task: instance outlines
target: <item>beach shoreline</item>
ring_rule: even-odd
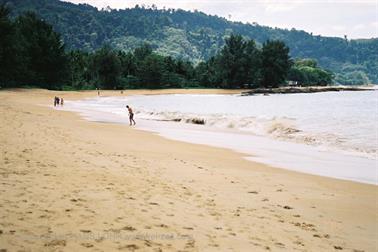
[[[145,251],[162,250],[215,251],[222,250],[235,251],[295,250],[311,251],[343,249],[350,250],[377,251],[377,186],[304,174],[271,167],[242,159],[243,155],[224,149],[169,140],[151,133],[116,124],[104,124],[86,121],[72,112],[53,110],[45,105],[51,105],[54,95],[71,100],[97,96],[97,91],[67,92],[17,89],[0,91],[0,107],[2,116],[1,133],[1,152],[2,192],[0,212],[1,218],[0,249],[17,250],[72,250],[79,251],[87,249],[110,250],[140,250]],[[123,91],[101,91],[102,96],[145,94],[174,94],[178,93],[235,94],[241,90],[180,90],[145,90]]]
[[[229,94],[168,94],[152,95],[106,96],[72,101],[68,100],[65,107],[60,109],[76,112],[88,121],[115,123],[129,125],[125,104],[131,105],[138,120],[137,129],[142,129],[156,133],[168,139],[229,149],[245,155],[245,158],[276,167],[311,174],[348,180],[377,185],[377,178],[375,170],[377,146],[374,131],[376,118],[372,115],[375,109],[365,109],[374,105],[374,92],[368,92],[357,95],[353,92],[328,94],[297,94],[251,97]],[[352,105],[359,109],[344,111]],[[325,116],[337,112],[337,116]],[[360,104],[359,100],[363,100],[366,104]]]

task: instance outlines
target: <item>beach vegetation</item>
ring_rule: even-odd
[[[6,5],[11,8],[10,17],[15,20],[18,16],[24,15],[25,11],[33,11],[42,19],[53,26],[54,30],[60,33],[67,51],[76,50],[93,53],[101,49],[106,43],[116,51],[131,52],[147,43],[156,54],[192,62],[196,66],[201,62],[206,62],[220,52],[226,43],[225,39],[234,34],[240,34],[245,40],[253,40],[259,49],[268,40],[276,40],[283,41],[290,50],[290,57],[294,59],[310,58],[315,60],[320,68],[328,69],[335,73],[334,83],[347,84],[355,84],[378,83],[378,38],[362,39],[349,39],[345,37],[327,37],[313,34],[302,30],[273,28],[256,23],[233,22],[215,15],[209,15],[200,11],[186,11],[181,9],[159,8],[147,5],[138,5],[132,8],[120,9],[113,9],[109,8],[99,9],[87,4],[73,4],[68,2],[56,0],[5,0]],[[222,82],[216,82],[220,85],[226,86],[239,77],[237,74]],[[211,76],[209,81],[212,82],[220,76]],[[251,76],[249,78],[260,78]]]
[[[276,87],[284,85],[291,79],[303,84],[311,83],[325,85],[332,82],[333,75],[317,66],[317,61],[310,59],[298,59],[293,65],[289,48],[282,40],[269,40],[261,45],[254,40],[242,36],[229,31],[228,36],[224,37],[224,44],[215,54],[207,60],[202,60],[197,63],[182,57],[175,57],[161,54],[161,50],[146,42],[130,51],[119,50],[106,43],[100,48],[94,51],[78,50],[71,50],[66,47],[59,33],[55,31],[51,25],[32,12],[26,12],[14,19],[10,19],[10,11],[8,7],[0,4],[0,26],[1,32],[0,47],[0,87],[18,87],[29,85],[50,89],[69,90],[106,89],[128,89],[147,88],[151,89],[166,88],[237,88]]]
[[[324,86],[332,83],[335,75],[331,72],[321,68],[317,65],[317,61],[313,59],[300,59],[295,61],[293,65],[290,69],[288,73],[288,80],[295,81],[298,85],[305,86]]]

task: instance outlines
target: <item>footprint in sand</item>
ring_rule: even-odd
[[[185,244],[185,248],[188,249],[196,247],[195,246],[195,240],[190,240]]]
[[[183,229],[189,230],[193,230],[193,228],[191,227],[183,227]]]
[[[49,242],[44,245],[45,247],[49,247],[62,246],[66,246],[66,241],[64,240],[53,240]]]
[[[94,245],[89,243],[81,243],[81,245],[87,248],[89,248],[94,247]]]
[[[297,245],[304,246],[305,246],[303,242],[298,240],[293,242],[293,243]]]
[[[285,244],[284,244],[280,242],[276,242],[275,245],[276,246],[280,248],[285,248]]]
[[[140,248],[136,245],[134,244],[127,244],[129,245],[120,246],[119,245],[118,250],[122,250],[126,249],[132,251],[134,251]]]
[[[103,237],[102,237],[95,239],[96,243],[97,241],[98,243],[103,241],[104,240],[106,239]]]
[[[293,225],[301,228],[304,230],[309,231],[316,231],[314,232],[318,231],[315,229],[315,225],[303,222],[302,223],[296,222],[297,223],[291,222]]]
[[[132,232],[137,230],[137,229],[131,226],[126,226],[120,229],[126,231],[131,231]]]

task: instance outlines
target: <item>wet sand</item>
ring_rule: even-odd
[[[89,122],[70,112],[54,110],[45,105],[52,105],[54,95],[62,97],[66,100],[97,96],[97,92],[57,92],[41,90],[2,90],[0,94],[0,251],[216,251],[339,251],[377,251],[378,229],[378,186],[339,180],[297,173],[244,160],[242,155],[228,150],[168,140],[153,134],[123,125]],[[228,90],[169,90],[151,91],[139,90],[135,91],[125,91],[122,95],[137,94],[185,93],[228,93]],[[121,95],[120,92],[106,91],[100,95]]]

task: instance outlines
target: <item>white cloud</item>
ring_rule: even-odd
[[[330,28],[336,31],[342,31],[346,30],[346,27],[342,25],[335,25]]]
[[[302,0],[297,0],[291,1],[283,0],[285,1],[279,0],[261,0],[260,3],[261,4],[262,4],[267,12],[273,13],[282,12],[286,12],[291,11],[296,8],[303,4],[305,2]]]
[[[366,27],[366,25],[364,24],[356,24],[358,25],[354,25],[352,28],[352,29],[357,30],[365,29]]]

